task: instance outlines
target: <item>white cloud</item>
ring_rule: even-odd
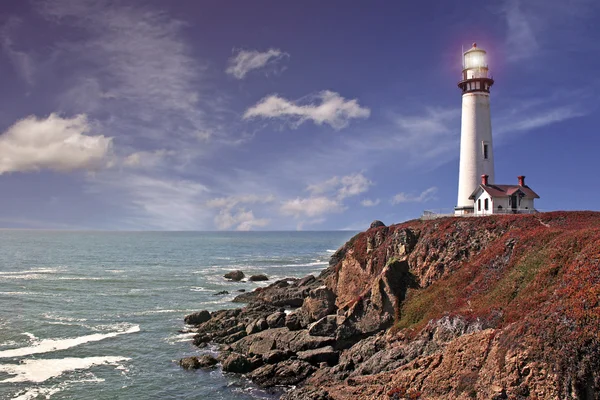
[[[525,112],[521,109],[516,115],[507,114],[500,117],[498,123],[498,128],[494,133],[501,134],[528,131],[558,122],[586,115],[587,111],[581,108],[576,109],[571,106],[560,106],[556,107],[550,107],[546,110],[542,110]]]
[[[303,198],[304,199],[298,198],[284,202],[280,209],[283,214],[298,218],[302,216],[311,217],[316,217],[330,213],[338,213],[342,212],[347,208],[342,205],[340,201],[322,196],[319,197]]]
[[[413,202],[419,203],[424,202],[430,201],[435,199],[435,194],[438,190],[437,187],[430,187],[418,195],[408,194],[403,192],[396,194],[393,198],[391,202],[394,205],[402,203]]]
[[[123,165],[128,167],[147,168],[154,167],[159,165],[163,162],[166,157],[175,155],[175,151],[170,151],[163,149],[159,150],[151,151],[140,151],[132,153],[123,159]]]
[[[509,61],[515,61],[534,56],[537,52],[539,48],[538,42],[535,36],[530,20],[527,16],[521,9],[521,2],[518,0],[508,0],[505,5],[505,14],[507,26],[507,34],[506,43],[509,50],[508,55]]]
[[[250,230],[254,227],[264,227],[270,223],[270,219],[260,218],[255,218],[253,211],[241,206],[251,204],[263,204],[273,202],[276,198],[272,195],[267,195],[261,196],[253,194],[240,195],[216,198],[210,200],[206,202],[206,207],[220,209],[218,213],[214,218],[214,222],[218,229],[223,230],[234,228],[237,230],[245,231]]]
[[[231,57],[228,61],[228,66],[226,70],[226,73],[231,75],[238,79],[243,79],[250,71],[266,67],[268,65],[274,64],[284,58],[288,57],[290,55],[278,49],[271,48],[265,52],[260,52],[256,50],[246,50],[238,49],[236,54]]]
[[[355,173],[357,174],[348,175],[341,177],[335,176],[321,183],[309,185],[306,189],[314,195],[335,192],[337,199],[341,200],[366,192],[373,183],[361,173]]]
[[[376,206],[380,203],[380,199],[373,200],[369,199],[363,199],[360,204],[365,207],[372,207]]]
[[[276,95],[271,95],[264,98],[255,105],[247,110],[242,118],[247,119],[260,117],[265,118],[282,118],[292,123],[292,126],[297,127],[306,121],[311,120],[318,125],[327,124],[336,129],[341,129],[348,125],[350,119],[363,118],[368,118],[370,114],[369,108],[361,107],[356,99],[351,100],[347,100],[339,95],[338,93],[326,90],[321,92],[314,96],[314,100],[316,100],[303,105],[296,102],[285,99]]]
[[[48,169],[58,171],[70,171],[80,169],[97,169],[104,165],[112,143],[112,139],[101,135],[87,135],[91,128],[85,115],[79,115],[72,118],[64,118],[52,113],[48,118],[44,119],[30,116],[17,122],[0,136],[0,173],[34,171],[42,169]]]

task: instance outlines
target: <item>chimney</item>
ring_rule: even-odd
[[[481,184],[485,186],[489,185],[488,184],[488,180],[489,176],[485,174],[483,175],[481,175]]]
[[[525,176],[518,176],[519,187],[520,186],[525,186]]]

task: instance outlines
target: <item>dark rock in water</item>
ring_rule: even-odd
[[[186,324],[195,325],[203,323],[211,319],[211,315],[206,309],[202,311],[190,314],[184,317],[184,321]]]
[[[194,356],[181,359],[179,363],[182,368],[187,369],[209,368],[213,367],[219,362],[215,358],[208,354],[204,354],[203,356],[197,357]]]
[[[235,270],[237,271],[232,271],[225,274],[224,276],[227,280],[228,279],[235,281],[239,281],[242,280],[245,276],[243,272],[239,270]]]
[[[249,277],[249,281],[266,281],[270,279],[264,274],[256,274],[258,275],[253,275]]]
[[[203,344],[205,345],[207,343],[211,341],[211,337],[209,335],[203,334],[198,334],[193,337],[193,344],[197,346],[199,346]]]
[[[239,289],[236,291],[241,292],[243,292],[241,293],[246,292],[246,289]]]
[[[286,316],[285,323],[285,327],[286,327],[291,331],[295,331],[299,330],[303,328],[301,318],[298,312],[291,312]]]
[[[312,336],[328,336],[335,337],[338,325],[338,318],[343,319],[344,317],[333,315],[329,315],[324,317],[310,325],[308,329],[308,333]]]
[[[244,356],[240,354],[236,353],[231,353],[223,363],[222,368],[224,372],[245,373],[252,371],[255,367],[255,361],[251,360]]]
[[[266,320],[267,323],[269,328],[279,328],[285,326],[286,316],[285,312],[278,311],[278,312],[272,314],[267,317]]]
[[[318,365],[323,362],[324,362],[331,366],[337,364],[339,357],[339,353],[334,350],[332,346],[326,346],[326,347],[310,350],[298,352],[297,355],[298,359],[306,361],[314,365]]]
[[[378,220],[374,220],[370,225],[370,229],[381,227],[385,227],[386,226],[383,222]]]
[[[307,362],[299,360],[288,360],[275,364],[267,364],[255,370],[247,376],[253,381],[253,382],[265,388],[282,385],[286,386],[295,385],[301,382],[317,370],[316,368]]]
[[[212,294],[216,296],[217,295],[224,295],[229,294],[229,292],[225,290]]]
[[[302,305],[302,314],[307,320],[307,322],[312,322],[318,320],[335,311],[336,307],[335,305],[336,297],[332,290],[325,286],[321,286],[310,291],[308,296],[304,301]]]

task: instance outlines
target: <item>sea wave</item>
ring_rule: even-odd
[[[129,360],[131,358],[114,356],[102,356],[100,357],[72,358],[52,359],[32,359],[24,360],[19,364],[0,364],[0,371],[10,375],[14,375],[14,377],[0,381],[0,383],[21,382],[34,382],[39,383],[61,375],[66,372],[91,368],[98,365],[120,365],[121,362]]]
[[[0,358],[6,358],[19,357],[28,355],[45,353],[62,350],[78,346],[85,343],[98,341],[125,334],[133,333],[141,331],[139,325],[133,325],[129,329],[103,334],[99,333],[72,338],[58,339],[45,339],[36,341],[30,346],[0,351]]]

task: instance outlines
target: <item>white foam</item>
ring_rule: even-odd
[[[46,339],[39,341],[31,346],[7,350],[0,351],[0,358],[7,358],[24,356],[28,355],[44,353],[62,350],[74,347],[89,342],[99,341],[108,338],[115,337],[119,335],[133,333],[141,331],[139,325],[135,325],[124,331],[120,331],[103,334],[92,334],[79,337],[62,339]]]
[[[327,249],[326,252],[330,253],[334,253],[338,250],[328,249]]]
[[[27,389],[26,392],[21,392],[17,394],[17,397],[14,397],[13,400],[30,400],[37,399],[41,396],[46,399],[49,399],[52,395],[61,391],[61,387],[54,387],[52,388],[37,388]]]
[[[10,375],[15,375],[14,377],[0,381],[0,383],[19,382],[25,382],[27,381],[39,383],[61,375],[66,372],[77,370],[86,369],[99,365],[117,365],[121,362],[130,359],[125,357],[114,357],[108,356],[106,357],[70,358],[56,359],[33,359],[25,360],[19,364],[4,364],[0,365],[0,372],[4,372]]]
[[[0,272],[0,275],[14,275],[33,274],[31,273],[38,274],[53,274],[59,272],[59,270],[55,268],[40,268],[36,269],[20,271],[6,271]]]

